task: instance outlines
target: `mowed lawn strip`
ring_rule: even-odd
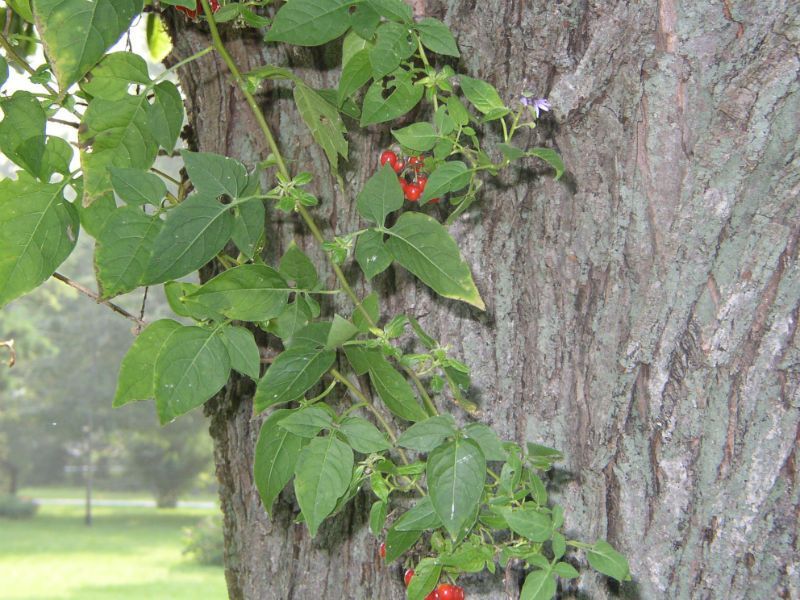
[[[82,506],[42,506],[34,519],[19,521],[0,519],[0,595],[5,600],[224,600],[227,596],[223,568],[199,565],[183,554],[184,528],[193,526],[204,517],[215,514],[217,510],[191,509],[158,510],[149,508],[95,507],[92,527],[84,526]]]

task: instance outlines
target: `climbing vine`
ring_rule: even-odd
[[[96,240],[95,262],[100,299],[138,323],[142,330],[122,362],[114,406],[153,398],[162,424],[201,406],[225,386],[232,370],[257,381],[253,412],[265,416],[255,452],[254,479],[267,512],[291,482],[302,520],[312,535],[364,488],[374,496],[368,523],[387,562],[404,558],[408,599],[465,597],[457,577],[520,562],[529,569],[520,596],[525,600],[553,598],[558,578],[573,579],[580,574],[566,556],[583,551],[591,567],[618,580],[629,579],[627,561],[604,540],[587,543],[565,537],[563,508],[551,502],[542,475],[562,458],[557,449],[500,439],[491,428],[475,420],[476,406],[469,400],[470,368],[410,314],[384,315],[377,293],[359,297],[341,266],[354,259],[367,281],[394,265],[408,271],[440,296],[484,311],[484,302],[448,225],[479,200],[482,183],[518,161],[532,158],[545,161],[559,178],[565,169],[557,153],[547,148],[519,148],[516,134],[533,126],[550,104],[527,93],[505,100],[490,83],[455,72],[460,53],[452,32],[437,18],[416,18],[402,0],[292,0],[274,7],[258,2],[217,4],[216,0],[163,0],[148,9],[148,34],[159,31],[158,12],[176,10],[207,25],[210,46],[179,65],[216,52],[252,110],[271,153],[255,166],[216,154],[176,149],[185,117],[181,91],[167,76],[150,77],[145,59],[131,52],[108,52],[146,7],[138,0],[12,0],[4,10],[0,82],[6,83],[10,67],[26,73],[34,91],[16,91],[1,97],[0,151],[19,168],[15,178],[0,182],[0,306],[28,292],[52,276],[73,249],[80,232]],[[254,95],[266,79],[291,88],[298,114],[327,158],[329,170],[363,219],[363,228],[326,239],[314,221],[313,208],[326,199],[313,196],[308,185],[327,174],[291,171]],[[226,49],[217,27],[224,21],[265,30],[265,43],[303,45],[342,44],[341,78],[337,89],[316,90],[285,65],[267,65],[242,73]],[[314,262],[293,242],[275,265],[264,262],[266,211],[297,214],[326,255],[336,279],[322,279]],[[375,172],[360,190],[347,190],[337,172],[348,157],[348,127],[389,126],[396,143],[374,159]],[[170,318],[146,323],[112,304],[115,296],[162,284],[174,314],[195,321],[191,326]],[[278,337],[283,349],[263,372],[255,330]],[[157,155],[181,156],[188,180],[178,182],[153,167]],[[351,314],[321,314],[320,297],[340,293],[351,300]],[[220,274],[200,285],[179,280],[215,260]],[[72,124],[78,133],[75,145],[47,131],[56,122]],[[412,111],[423,118],[400,128],[391,124]],[[39,66],[30,64],[40,43],[47,59]],[[413,353],[397,342],[414,338]],[[434,202],[447,210],[433,213],[425,208]]]

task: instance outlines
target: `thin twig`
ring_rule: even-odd
[[[115,312],[136,323],[140,328],[145,326],[146,322],[132,314],[123,308],[107,300],[102,299],[98,294],[59,272],[55,272],[53,275],[54,278],[66,284],[86,296],[92,299],[99,304],[105,305]]]

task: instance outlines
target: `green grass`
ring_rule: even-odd
[[[19,521],[0,519],[0,597],[7,600],[224,600],[227,596],[222,568],[201,566],[182,555],[184,527],[192,526],[202,518],[217,511],[194,509],[159,510],[148,508],[97,507],[94,511],[94,523],[90,528],[84,525],[82,508],[69,506],[41,506],[35,519]]]
[[[19,492],[19,496],[46,499],[54,498],[81,499],[85,498],[85,489],[80,487],[57,486],[59,487],[24,487]],[[121,500],[127,499],[136,500],[153,500],[154,496],[146,491],[110,491],[99,489],[93,489],[92,494],[94,499]],[[193,501],[210,501],[215,502],[219,499],[215,493],[196,493],[183,495],[180,500]]]

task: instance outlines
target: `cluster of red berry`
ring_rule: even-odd
[[[460,586],[448,584],[439,584],[436,588],[425,597],[425,600],[465,600],[465,595],[464,590]],[[404,576],[404,582],[406,587],[408,587],[415,573],[413,569],[406,569]],[[379,552],[381,558],[385,558],[386,554],[386,546],[384,542],[380,545]]]
[[[177,5],[175,7],[178,11],[182,12],[192,19],[196,19],[198,15],[203,11],[200,0],[197,0],[195,10],[192,10],[188,8],[183,6]],[[220,9],[220,5],[218,0],[209,0],[209,4],[211,9],[214,14]]]
[[[421,196],[427,182],[427,176],[421,172],[424,165],[424,158],[421,156],[411,156],[406,160],[399,158],[395,152],[391,150],[386,150],[380,154],[380,165],[382,166],[388,163],[398,175],[398,180],[404,193],[405,198],[412,202],[416,202]],[[439,203],[439,198],[430,199],[430,203]]]

